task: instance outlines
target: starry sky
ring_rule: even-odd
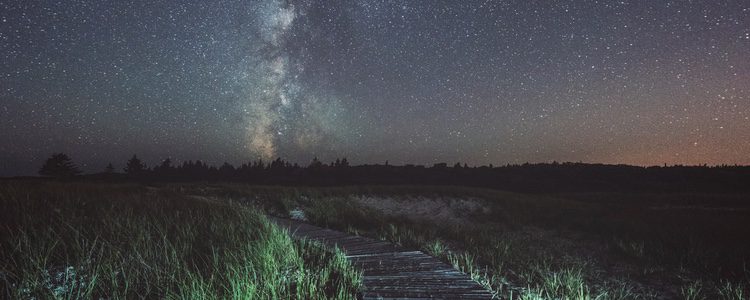
[[[151,166],[169,156],[176,162],[200,159],[214,165],[280,157],[305,164],[316,155],[324,161],[345,156],[354,164],[464,162],[470,165],[560,161],[646,165],[679,164],[750,164],[750,1],[582,1],[509,1],[245,0],[241,1],[1,0],[0,5],[0,175],[31,175],[52,152],[65,152],[87,171],[100,171],[110,161],[118,168],[135,152]]]

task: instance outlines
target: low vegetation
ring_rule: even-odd
[[[750,285],[750,241],[743,237],[750,236],[750,206],[745,195],[721,194],[625,194],[615,193],[546,195],[513,193],[456,187],[420,187],[416,186],[311,188],[254,187],[239,185],[218,185],[207,188],[181,187],[195,193],[244,201],[281,215],[302,209],[310,222],[356,234],[372,236],[411,248],[419,249],[443,259],[495,292],[500,299],[746,299]],[[451,214],[436,213],[438,218],[416,212],[420,207],[433,205],[455,212]],[[460,205],[466,201],[478,203],[467,208]],[[393,210],[382,206],[394,201]]]
[[[355,298],[361,276],[346,261],[341,252],[323,250],[320,245],[305,241],[294,241],[268,221],[263,214],[305,219],[314,224],[386,240],[439,257],[494,292],[499,299],[747,299],[750,286],[750,223],[750,205],[746,194],[613,193],[522,194],[475,188],[415,186],[307,187],[252,186],[240,184],[201,184],[131,185],[9,182],[0,187],[3,208],[0,221],[3,230],[0,283],[9,298],[144,298]]]
[[[15,299],[133,299],[155,298],[176,299],[354,299],[362,277],[346,260],[341,252],[325,250],[317,243],[293,240],[258,211],[226,201],[217,202],[164,189],[149,188],[138,185],[7,181],[0,184],[0,292],[0,298]]]

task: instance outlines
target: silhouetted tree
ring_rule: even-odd
[[[104,172],[108,174],[114,173],[115,168],[114,167],[112,164],[113,163],[108,163],[108,164],[105,168]]]
[[[81,172],[78,168],[66,154],[62,153],[56,153],[49,157],[45,162],[39,171],[39,174],[45,176],[49,176],[61,178],[64,177],[71,177],[80,174]]]
[[[170,158],[166,158],[161,164],[159,168],[162,169],[171,169],[172,167],[171,163],[171,159]]]
[[[134,154],[130,160],[129,159],[124,170],[126,173],[132,176],[136,176],[142,174],[146,169],[146,165]]]
[[[281,157],[278,157],[275,161],[271,162],[269,168],[272,169],[276,170],[285,168],[287,164]]]
[[[166,159],[151,170],[134,154],[123,170],[133,178],[155,180],[224,180],[243,181],[258,184],[292,184],[315,185],[350,184],[381,184],[462,185],[493,188],[515,191],[554,192],[645,191],[750,191],[750,166],[683,166],[679,165],[669,166],[639,167],[620,165],[591,164],[564,162],[508,164],[496,168],[493,164],[469,167],[467,163],[456,163],[451,170],[447,163],[435,163],[432,168],[411,164],[400,165],[380,164],[349,167],[347,158],[335,159],[330,165],[322,163],[316,156],[307,167],[278,158],[267,163],[260,159],[242,164],[236,168],[226,162],[218,168],[201,161],[184,161],[175,167],[170,159]],[[66,154],[58,153],[49,158],[39,171],[40,175],[63,177],[81,173]],[[116,171],[110,162],[104,170],[109,173]],[[105,178],[120,178],[117,176],[101,176]]]
[[[314,157],[309,166],[309,168],[314,168],[312,169],[321,168],[323,166],[322,162],[316,157]]]
[[[173,176],[175,172],[176,168],[172,166],[172,162],[170,158],[165,158],[160,165],[153,168],[154,173],[161,176]]]
[[[258,160],[253,162],[251,167],[254,169],[258,170],[262,170],[265,169],[265,165],[262,159],[258,159]]]

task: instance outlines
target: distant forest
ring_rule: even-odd
[[[42,176],[70,179],[105,180],[130,180],[154,182],[184,182],[195,181],[218,182],[242,182],[263,185],[407,185],[453,185],[489,188],[523,192],[725,192],[750,192],[750,166],[674,166],[640,167],[636,166],[578,163],[556,163],[521,164],[498,166],[489,165],[471,167],[465,164],[438,163],[431,166],[378,164],[351,166],[346,158],[325,163],[315,158],[310,164],[303,166],[279,158],[272,161],[259,160],[236,166],[226,163],[217,167],[198,161],[187,161],[176,165],[168,158],[158,165],[149,168],[135,154],[120,173],[110,164],[100,173],[83,175],[67,155],[58,152],[48,159],[39,171]]]

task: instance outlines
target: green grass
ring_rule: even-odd
[[[348,232],[387,240],[408,248],[420,249],[451,264],[494,292],[499,299],[647,299],[659,298],[698,299],[745,299],[750,285],[750,244],[745,236],[750,236],[750,213],[745,195],[634,194],[612,193],[548,195],[524,194],[458,187],[390,186],[302,187],[254,186],[239,184],[175,184],[146,189],[138,186],[109,186],[100,191],[91,186],[79,192],[68,186],[58,188],[63,195],[93,190],[118,203],[138,206],[131,215],[144,218],[144,211],[171,211],[165,216],[172,218],[174,207],[197,206],[194,216],[186,217],[190,222],[174,220],[155,228],[127,230],[131,232],[181,231],[166,224],[190,223],[185,232],[200,231],[193,236],[216,236],[217,241],[196,240],[190,251],[198,253],[174,257],[171,261],[193,261],[189,266],[171,269],[172,276],[165,279],[156,275],[145,275],[148,280],[102,279],[101,274],[120,274],[100,271],[96,286],[115,286],[122,290],[150,291],[149,296],[193,298],[207,292],[215,298],[229,298],[252,293],[258,298],[310,298],[303,295],[322,295],[335,298],[340,293],[352,296],[358,283],[358,274],[349,268],[342,256],[323,251],[319,245],[292,241],[294,253],[278,253],[258,248],[212,253],[207,245],[223,244],[218,232],[205,233],[205,227],[223,227],[214,231],[236,231],[236,227],[224,228],[226,224],[246,224],[235,220],[241,206],[256,207],[273,215],[287,216],[290,211],[303,210],[310,222]],[[468,216],[463,223],[410,219],[385,214],[352,200],[352,196],[392,197],[412,201],[419,197],[446,197],[483,199],[486,212]],[[258,232],[275,231],[257,212],[245,209],[256,229],[244,234],[255,236],[241,240],[262,241]],[[290,268],[264,267],[256,261],[235,259],[231,265],[245,267],[214,270],[213,256],[228,262],[237,257],[259,257],[272,266],[297,265]],[[37,274],[37,285],[44,286],[43,270],[66,277],[63,268],[74,264],[49,263],[28,274]],[[253,265],[253,272],[274,274],[274,285],[259,279],[246,285],[242,274],[249,273],[247,265]],[[109,234],[88,235],[88,243],[118,240]],[[77,237],[31,237],[35,241],[74,241]],[[269,239],[270,249],[293,249],[288,246],[274,246],[289,238],[282,234],[283,238]],[[3,258],[7,257],[7,250],[24,240],[14,236],[14,242],[3,244]],[[169,204],[159,208],[145,207],[153,198]],[[17,284],[21,277],[4,270],[4,276]],[[55,248],[51,255],[60,255],[59,246],[50,244],[35,249]],[[85,216],[86,207],[67,204]],[[148,201],[133,201],[129,193],[136,193],[139,199],[152,199]],[[3,213],[6,218],[24,214],[16,212]],[[81,245],[76,248],[107,248],[101,246]],[[331,270],[329,275],[316,273],[327,267]],[[113,227],[122,222],[110,222],[102,228]],[[180,241],[191,240],[186,232]],[[135,261],[161,260],[146,257]],[[201,202],[185,195],[200,196]],[[33,257],[44,257],[50,254],[38,253]],[[118,213],[127,213],[127,209],[117,208]],[[223,211],[220,204],[227,205],[226,216]],[[121,297],[139,296],[130,292]],[[34,190],[27,186],[20,191]],[[666,209],[673,206],[689,208]],[[160,247],[138,246],[142,249]],[[10,195],[6,187],[3,195]]]
[[[748,295],[741,285],[732,283],[726,280],[723,284],[719,285],[719,294],[721,299],[728,300],[734,300],[747,299]]]
[[[747,297],[750,280],[750,244],[746,237],[750,235],[750,212],[742,209],[749,205],[746,195],[635,194],[612,193],[547,195],[523,194],[458,187],[387,186],[309,188],[305,187],[257,187],[242,185],[217,185],[203,191],[206,195],[245,201],[281,215],[290,210],[302,208],[312,223],[387,240],[408,248],[420,249],[444,260],[494,291],[499,298],[528,299],[650,299],[658,297],[700,299],[742,299]],[[351,195],[361,195],[412,199],[417,196],[434,197],[482,198],[490,213],[471,216],[466,223],[460,225],[388,216],[352,201]],[[669,205],[687,205],[709,208],[704,210],[676,209],[652,209]]]
[[[2,233],[0,244],[0,298],[21,299],[127,299],[150,298],[185,299],[354,299],[362,277],[346,260],[340,251],[327,251],[319,244],[291,239],[287,233],[271,223],[263,214],[254,209],[226,202],[208,201],[171,190],[129,185],[40,182],[2,182],[0,186],[0,229]]]

